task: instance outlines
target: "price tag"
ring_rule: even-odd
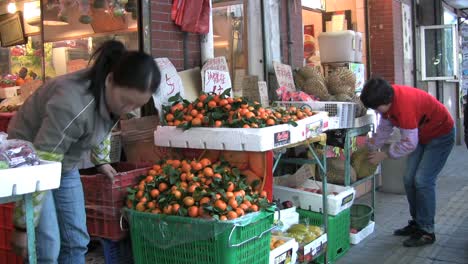
[[[203,92],[213,92],[217,94],[221,93],[227,89],[232,88],[232,84],[229,73],[229,69],[225,57],[217,57],[207,61],[204,65],[202,69],[201,73],[203,88]]]
[[[213,93],[220,94],[224,92],[226,90],[231,88],[232,86],[230,77],[228,72],[216,70],[206,70],[205,72],[205,76],[204,81],[205,79],[204,88],[204,92],[209,93]]]
[[[282,64],[278,62],[273,62],[274,69],[275,73],[279,86],[280,87],[286,87],[286,90],[290,92],[295,92],[296,90],[295,86],[291,67],[288,65]]]
[[[169,104],[168,99],[178,93],[184,98],[184,90],[181,79],[178,74],[176,69],[168,58],[156,58],[155,61],[161,73],[161,82],[159,87],[155,94],[153,94],[154,104],[157,110],[161,113],[162,111],[162,106]]]

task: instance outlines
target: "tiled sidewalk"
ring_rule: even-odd
[[[396,264],[439,264],[443,263],[454,264],[468,263],[468,151],[464,145],[455,147],[444,169],[439,176],[437,188],[436,242],[432,245],[419,248],[406,248],[402,246],[402,241],[406,238],[396,237],[392,235],[394,229],[406,226],[409,215],[407,202],[405,195],[396,195],[377,192],[376,201],[376,227],[374,233],[358,245],[352,247],[348,253],[336,264],[367,264],[373,263]],[[357,202],[366,202],[370,199],[369,195],[362,198]]]

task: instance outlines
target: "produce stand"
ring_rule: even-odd
[[[277,151],[281,154],[276,159],[272,169],[267,175],[272,178],[273,174],[281,159],[282,151],[288,148],[292,148],[299,146],[307,145],[315,160],[288,159],[281,162],[298,162],[303,164],[308,163],[318,164],[321,169],[321,173],[325,176],[322,185],[325,192],[327,188],[326,175],[326,157],[320,158],[315,151],[312,145],[319,142],[325,149],[326,136],[323,132],[327,129],[328,121],[328,114],[320,112],[311,117],[299,121],[297,127],[287,124],[257,129],[209,128],[194,128],[184,131],[180,128],[164,126],[159,126],[155,132],[155,144],[158,146],[164,146],[184,148],[209,149],[247,151]],[[327,200],[324,194],[323,200],[325,211],[324,213],[323,224],[325,228],[324,238],[327,237],[326,229],[327,221]],[[287,141],[278,141],[277,137],[282,134],[290,135]],[[326,247],[324,247],[322,254],[326,252]]]
[[[273,168],[273,173],[277,167],[280,163],[287,164],[294,164],[298,165],[311,164],[315,164],[319,166],[319,171],[322,177],[322,189],[324,194],[327,194],[326,155],[319,156],[314,149],[313,144],[318,143],[322,145],[324,153],[326,149],[326,134],[323,133],[316,136],[294,144],[290,144],[277,149],[278,153]],[[282,151],[288,148],[292,148],[305,145],[313,156],[314,160],[309,159],[293,158],[281,158],[284,152]],[[323,220],[324,236],[328,238],[328,232],[327,228],[328,220],[328,214],[327,195],[322,195],[323,213],[322,211]],[[327,247],[325,247],[321,254],[315,256],[313,260],[323,255],[325,263],[327,263]]]
[[[2,184],[0,187],[0,204],[15,202],[23,199],[26,210],[26,222],[28,241],[28,263],[34,264],[37,263],[34,219],[33,212],[33,200],[32,193],[39,191],[44,191],[58,188],[60,186],[61,172],[61,163],[55,162],[42,161],[40,165],[34,166],[0,170],[0,181]]]
[[[367,125],[360,127],[347,129],[345,141],[344,153],[345,155],[345,186],[350,186],[354,187],[366,182],[372,181],[372,193],[371,204],[372,208],[375,208],[375,195],[376,183],[375,179],[376,171],[371,175],[357,181],[351,184],[351,150],[352,138],[358,136],[365,134],[372,131],[373,131],[374,124],[367,124]],[[375,221],[375,211],[372,214],[372,220]]]

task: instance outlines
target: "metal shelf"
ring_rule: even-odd
[[[373,123],[364,126],[356,128],[351,128],[347,130],[345,141],[344,153],[345,157],[345,177],[344,186],[350,186],[354,187],[366,182],[372,181],[372,196],[371,205],[374,210],[372,214],[372,220],[375,221],[375,190],[376,188],[375,173],[372,175],[357,181],[351,184],[350,174],[351,176],[351,158],[352,138],[365,134],[372,131],[374,127]]]
[[[318,136],[304,141],[299,143],[285,146],[283,149],[291,148],[299,146],[306,146],[311,153],[314,159],[290,158],[281,160],[283,152],[279,152],[279,154],[275,161],[273,168],[273,175],[279,163],[286,163],[302,165],[307,164],[314,164],[318,165],[322,181],[322,189],[323,193],[327,193],[327,175],[326,173],[327,169],[326,164],[327,158],[325,154],[326,152],[326,134],[323,133]],[[327,196],[322,194],[323,213],[322,211],[323,220],[324,232],[327,236],[327,244],[329,240],[328,235],[328,211]],[[314,143],[320,143],[323,153],[321,157],[317,154],[313,146]],[[328,261],[326,252],[328,251],[327,246],[321,255],[325,254],[324,260],[326,264]]]

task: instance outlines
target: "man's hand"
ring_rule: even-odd
[[[15,229],[12,234],[12,236],[10,242],[11,246],[13,250],[17,255],[21,256],[25,259],[29,258],[28,257],[27,242],[27,234],[25,231],[17,230]]]
[[[380,163],[382,161],[388,158],[388,154],[385,152],[380,151],[377,151],[369,153],[368,159],[370,163],[376,165]]]
[[[112,181],[113,184],[114,182],[114,177],[117,173],[117,171],[109,164],[102,164],[104,165],[97,166],[98,173],[99,172],[103,174]]]

